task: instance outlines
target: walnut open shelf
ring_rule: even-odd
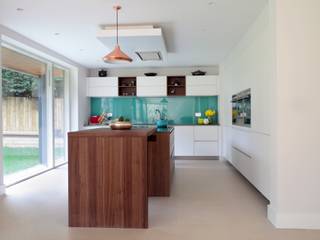
[[[185,96],[186,94],[186,77],[184,76],[168,76],[167,79],[167,95],[170,96]]]
[[[136,82],[136,77],[119,77],[118,80],[118,90],[119,96],[135,96],[137,95]]]

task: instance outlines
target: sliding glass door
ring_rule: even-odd
[[[69,128],[68,92],[69,74],[69,70],[42,59],[19,50],[14,49],[10,46],[2,46],[2,108],[4,177],[5,185],[10,185],[17,182],[46,170],[62,164],[66,162],[66,132]]]
[[[68,124],[69,121],[67,111],[67,104],[68,102],[66,97],[68,88],[66,83],[69,82],[69,72],[67,69],[54,65],[53,68],[53,120],[54,118],[53,125],[53,132],[54,141],[53,139],[54,148],[53,146],[54,152],[53,150],[54,158],[54,164],[57,166],[62,164],[66,162],[66,133],[69,127]]]

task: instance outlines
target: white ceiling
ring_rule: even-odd
[[[136,61],[124,67],[155,66],[205,66],[219,64],[245,32],[261,11],[268,0],[121,0],[117,1],[103,0],[23,0],[0,0],[0,23],[61,54],[89,68],[102,67],[113,67],[113,65],[103,63],[101,58],[114,47],[106,48],[96,37],[100,25],[113,24],[115,20],[112,6],[119,3],[123,8],[120,12],[119,18],[120,24],[139,24],[159,26],[163,29],[168,52],[166,61],[151,63],[143,63]],[[126,42],[120,40],[120,45],[126,46]],[[23,8],[25,11],[17,11],[17,8]],[[61,33],[56,35],[53,33]],[[118,65],[114,67],[122,67]]]

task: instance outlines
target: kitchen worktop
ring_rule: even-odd
[[[169,130],[175,127],[184,126],[199,126],[203,127],[214,126],[221,126],[218,124],[210,124],[206,125],[192,124],[182,124],[170,125],[169,123],[167,130]],[[85,124],[84,129],[88,129],[103,128],[110,128],[109,125],[86,125]],[[133,124],[134,127],[147,127],[147,128],[151,127],[155,127],[155,125],[153,124]],[[159,131],[163,132],[164,131],[160,128],[161,130]],[[165,127],[164,129],[166,129]]]
[[[76,136],[107,136],[105,135],[112,136],[149,136],[156,132],[156,127],[152,126],[134,126],[129,130],[113,130],[109,127],[106,126],[105,128],[95,128],[82,130],[74,132],[69,132],[69,137]]]

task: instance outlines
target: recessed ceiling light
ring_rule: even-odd
[[[24,9],[22,8],[16,8],[17,11],[24,11]]]
[[[60,35],[61,34],[57,32],[53,34],[55,35],[56,36]]]

